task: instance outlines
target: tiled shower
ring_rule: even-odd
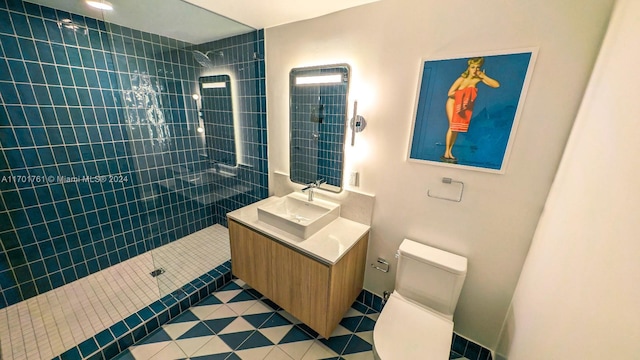
[[[188,262],[189,258],[165,256],[156,250],[214,226],[225,226],[227,212],[264,198],[268,195],[263,31],[254,31],[202,44],[194,44],[19,0],[0,0],[0,143],[2,150],[0,157],[0,311],[6,311],[30,299],[47,298],[47,294],[139,256],[149,256],[152,270],[170,271],[177,266],[166,261],[175,258]],[[230,110],[235,118],[233,140],[218,146],[212,133],[217,125],[229,129],[229,116],[222,116],[192,96],[200,91],[200,76],[227,75],[235,99]],[[212,263],[210,269],[185,280],[193,288],[196,277],[198,298],[219,284],[228,271],[222,263]],[[194,292],[183,290],[182,298],[169,289],[162,290],[160,280],[149,276],[145,285],[156,287],[169,317],[175,314],[172,305],[189,306],[180,301]],[[210,54],[214,61],[211,67],[202,66],[193,56],[195,50]],[[213,154],[222,153],[229,157],[229,143],[238,150],[235,162],[217,160]],[[145,266],[135,269],[148,275]],[[3,341],[3,353],[8,354]]]

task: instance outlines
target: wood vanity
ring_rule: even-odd
[[[251,211],[243,211],[238,210],[229,214],[228,224],[232,262],[232,273],[317,332],[323,337],[328,338],[362,290],[368,242],[369,227],[340,218],[307,240],[291,239],[277,229],[265,226],[253,218]],[[324,241],[329,242],[341,241],[339,249],[333,249],[330,257],[320,251],[314,252],[313,248]],[[340,231],[330,228],[350,226],[356,229],[345,234]]]

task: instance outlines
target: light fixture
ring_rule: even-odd
[[[353,118],[350,119],[350,126],[352,131],[351,138],[351,146],[355,146],[355,134],[363,131],[366,126],[366,119],[362,116],[357,114],[358,102],[354,100]]]
[[[200,99],[200,95],[199,94],[195,94],[195,92],[192,96],[192,98],[196,101],[198,101]]]
[[[224,82],[211,82],[207,83],[202,83],[202,87],[203,89],[222,88],[226,88],[226,83]]]
[[[88,5],[97,9],[110,11],[113,10],[113,6],[110,2],[103,0],[85,0]]]
[[[333,84],[342,82],[343,76],[342,74],[332,74],[328,75],[308,76],[297,76],[295,79],[295,85],[299,85]]]

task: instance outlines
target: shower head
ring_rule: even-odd
[[[225,56],[223,51],[218,51],[210,50],[205,53],[197,50],[193,50],[194,57],[196,61],[204,67],[214,67],[214,63],[217,57],[218,63],[224,62],[224,56]]]
[[[204,67],[213,67],[213,63],[209,57],[208,58],[209,51],[206,53],[202,53],[201,51],[195,50],[193,52],[195,60]]]

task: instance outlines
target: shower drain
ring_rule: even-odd
[[[152,277],[156,277],[164,273],[165,271],[165,269],[161,268],[160,268],[153,270],[150,274]]]

